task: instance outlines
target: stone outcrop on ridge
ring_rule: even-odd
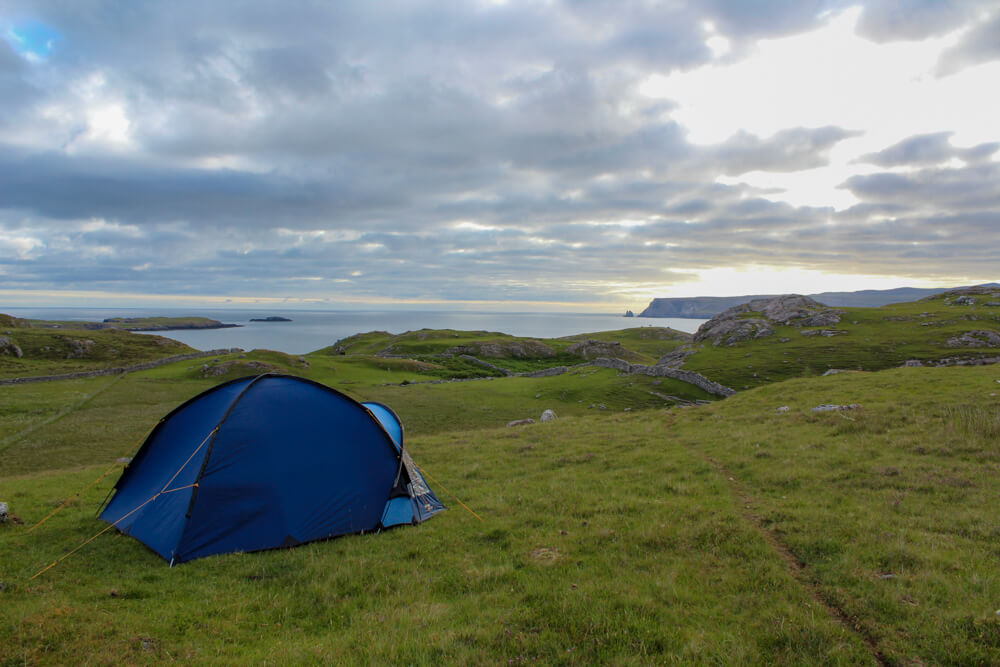
[[[711,340],[714,345],[728,345],[773,335],[775,330],[773,325],[777,324],[801,327],[827,327],[839,323],[844,311],[828,307],[808,297],[799,295],[784,295],[776,297],[756,300],[730,308],[709,320],[700,327],[693,338],[696,343]],[[759,314],[763,317],[756,317],[750,314]]]

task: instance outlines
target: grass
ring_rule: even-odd
[[[971,330],[1000,330],[1000,308],[977,304],[969,306],[956,305],[940,297],[930,300],[884,306],[877,308],[846,308],[840,323],[827,328],[844,332],[833,337],[803,336],[799,328],[775,324],[775,335],[728,346],[713,346],[711,342],[700,343],[696,353],[686,360],[683,368],[701,373],[716,381],[739,390],[799,377],[821,375],[829,369],[863,370],[870,371],[899,367],[909,360],[935,361],[948,357],[962,356],[967,357],[1000,356],[1000,348],[947,347],[947,340]]]
[[[5,638],[0,655],[10,662],[62,664],[86,655],[92,664],[175,662],[325,662],[454,663],[539,662],[545,664],[692,661],[758,664],[774,659],[863,665],[868,657],[862,642],[820,610],[774,558],[759,533],[741,521],[723,479],[695,454],[664,439],[662,416],[568,419],[530,429],[457,432],[418,439],[412,447],[417,460],[486,519],[482,523],[458,507],[418,527],[307,545],[298,549],[204,559],[172,569],[132,539],[107,535],[33,582],[28,576],[101,527],[88,510],[104,495],[101,487],[29,536],[21,526],[5,532],[0,543],[0,580],[10,583],[0,615]],[[3,481],[30,523],[61,500],[64,488],[82,487],[101,470],[93,467],[66,473],[40,472]]]
[[[116,329],[92,330],[62,328],[52,329],[23,327],[4,329],[0,326],[0,335],[11,340],[21,351],[23,356],[19,358],[12,353],[0,354],[0,378],[39,376],[126,366],[164,357],[194,352],[189,346],[161,336],[132,333]]]
[[[899,369],[784,378],[702,407],[676,408],[668,397],[704,398],[688,384],[588,367],[549,378],[504,378],[431,384],[454,370],[425,360],[375,358],[379,333],[357,338],[346,356],[322,351],[300,358],[266,351],[172,364],[127,376],[0,387],[0,497],[24,523],[0,525],[0,665],[209,663],[606,664],[1000,664],[1000,527],[995,508],[1000,489],[1000,373],[996,366]],[[450,510],[422,525],[260,553],[211,557],[171,568],[136,541],[109,531],[35,580],[31,576],[104,528],[93,513],[113,482],[115,472],[75,499],[73,495],[134,450],[150,427],[174,406],[255,362],[322,381],[363,400],[382,400],[402,415],[411,451]],[[885,318],[902,309],[866,313],[873,346],[942,354],[929,328]],[[819,368],[832,340],[800,337],[808,343],[796,348]],[[712,352],[758,363],[774,350],[739,345]],[[506,429],[509,419],[538,416],[547,407],[560,414],[558,421]],[[675,341],[653,337],[639,353],[652,357]],[[69,506],[31,534],[27,528],[68,499]],[[820,404],[859,405],[855,410],[812,412]],[[482,522],[462,509],[452,492],[479,514]],[[609,334],[624,343],[636,330]],[[485,332],[468,340],[497,340]]]

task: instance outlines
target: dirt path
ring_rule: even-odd
[[[869,629],[858,619],[850,615],[827,596],[806,570],[806,564],[772,531],[765,527],[759,514],[756,514],[753,508],[756,502],[735,476],[719,461],[703,453],[703,458],[717,469],[727,480],[734,499],[743,518],[754,527],[776,554],[784,561],[790,574],[808,594],[838,622],[861,639],[866,644],[874,659],[879,665],[886,666],[894,664],[878,647],[878,642]]]

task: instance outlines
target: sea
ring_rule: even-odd
[[[359,333],[382,331],[397,334],[426,328],[500,332],[523,337],[554,338],[577,334],[640,327],[668,327],[691,333],[707,320],[682,318],[627,318],[620,315],[591,313],[436,311],[426,310],[278,310],[135,308],[5,308],[0,305],[0,311],[19,318],[78,321],[99,321],[113,317],[175,317],[200,316],[240,326],[232,328],[197,330],[173,330],[153,333],[177,340],[199,350],[230,348],[275,350],[291,354],[305,354],[331,345],[343,338]],[[251,318],[258,319],[275,316],[289,318],[292,322],[250,322]]]

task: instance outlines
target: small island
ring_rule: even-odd
[[[105,319],[99,323],[84,322],[72,324],[88,329],[105,329],[112,328],[135,332],[165,331],[176,330],[231,328],[241,326],[237,324],[225,323],[213,319],[201,317],[114,317]],[[64,325],[68,323],[56,323]]]
[[[279,316],[270,316],[265,318],[252,318],[248,321],[253,322],[291,322],[294,320]]]

